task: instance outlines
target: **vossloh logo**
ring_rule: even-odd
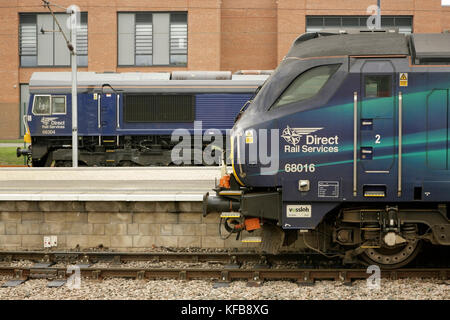
[[[286,208],[286,216],[289,218],[311,218],[312,210],[312,206],[310,205],[287,205]]]
[[[281,137],[288,143],[284,147],[284,152],[289,153],[310,153],[317,152],[321,153],[334,152],[338,152],[339,136],[326,137],[322,137],[311,134],[321,130],[324,128],[292,128],[288,126],[283,130]],[[304,140],[303,145],[301,145],[301,140]],[[302,139],[303,135],[306,138]]]

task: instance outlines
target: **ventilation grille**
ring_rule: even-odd
[[[20,55],[29,55],[33,56],[37,54],[37,34],[36,25],[34,24],[22,24],[20,27],[20,35],[19,33],[20,39]]]
[[[195,119],[195,97],[192,95],[137,95],[129,94],[124,96],[124,116],[125,122],[193,122]]]

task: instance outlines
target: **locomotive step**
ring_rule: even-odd
[[[242,194],[242,191],[240,190],[223,190],[219,192],[219,195],[223,196],[240,195]]]
[[[260,243],[262,242],[262,238],[257,236],[253,237],[250,237],[244,238],[240,241],[243,243]]]
[[[239,218],[241,217],[241,213],[239,212],[222,212],[220,217],[223,218]]]
[[[364,193],[364,197],[386,197],[385,192],[381,191],[368,191]]]

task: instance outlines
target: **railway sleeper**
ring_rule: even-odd
[[[65,270],[61,270],[50,268],[30,268],[29,277],[29,279],[47,279],[52,280],[59,279],[63,279],[67,276]]]

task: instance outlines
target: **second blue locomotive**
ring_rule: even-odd
[[[191,135],[192,145],[199,141],[202,151],[208,143],[202,141],[203,135],[212,129],[218,130],[224,137],[241,109],[267,77],[270,71],[252,75],[240,74],[231,75],[231,72],[180,72],[168,73],[106,73],[78,72],[79,166],[128,166],[173,165],[171,151],[178,141],[171,138],[174,130],[180,129]],[[72,133],[71,82],[71,74],[64,72],[41,72],[32,74],[30,82],[30,101],[24,122],[31,136],[31,147],[27,149],[18,149],[18,154],[30,157],[33,166],[72,166],[71,137]]]

